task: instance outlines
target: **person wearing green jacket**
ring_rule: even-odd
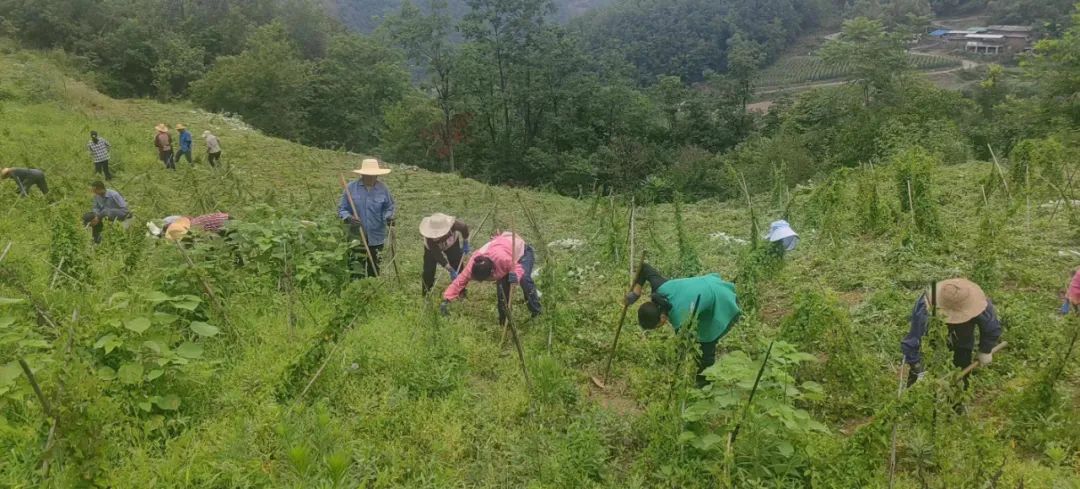
[[[641,297],[643,285],[648,282],[652,290],[650,300],[639,307],[638,312],[639,323],[643,329],[654,329],[665,323],[671,323],[676,332],[691,322],[691,313],[696,310],[697,324],[697,338],[702,353],[696,378],[698,387],[708,384],[702,372],[715,363],[717,342],[729,332],[741,315],[737,302],[734,284],[722,280],[718,274],[714,273],[696,277],[668,280],[648,264],[644,264],[632,291],[628,293],[625,299],[627,305],[633,304]]]

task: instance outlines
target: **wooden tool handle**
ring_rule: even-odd
[[[976,361],[970,365],[963,370],[958,378],[958,381],[963,379],[973,371],[980,366],[980,362]],[[996,353],[1007,346],[1009,344],[1003,341],[997,345],[992,349],[991,354]]]

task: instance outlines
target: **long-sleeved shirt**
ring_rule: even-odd
[[[92,140],[88,142],[87,146],[92,158],[92,162],[97,163],[107,161],[110,159],[109,151],[111,147],[107,140],[99,137],[96,142]]]
[[[440,251],[435,258],[437,263],[442,266],[448,266],[447,260],[445,254],[440,252],[447,250],[459,242],[467,242],[470,235],[469,227],[461,221],[455,220],[449,233],[441,238],[435,239],[425,238],[424,245],[426,249]]]
[[[166,132],[159,132],[155,137],[155,145],[159,151],[163,152],[172,151],[172,142],[171,135]]]
[[[472,267],[476,259],[480,257],[486,257],[493,262],[493,269],[488,281],[498,282],[506,277],[512,271],[516,274],[519,283],[524,277],[524,268],[519,262],[524,254],[526,246],[525,240],[520,236],[506,232],[495,237],[482,247],[475,251],[462,271],[446,290],[443,296],[444,300],[451,301],[456,300],[472,279]]]
[[[218,212],[190,218],[190,223],[192,228],[200,228],[208,232],[218,232],[230,218],[230,214]]]
[[[11,178],[15,179],[17,192],[24,193],[31,185],[39,184],[45,181],[45,175],[43,171],[38,169],[18,168],[13,168],[11,174]]]
[[[109,211],[119,211],[128,212],[127,204],[123,197],[116,191],[112,189],[107,189],[104,195],[95,195],[93,198],[93,213],[99,216]]]
[[[207,151],[208,153],[212,154],[221,152],[220,142],[217,136],[210,134],[206,136],[205,140]]]
[[[704,343],[714,342],[726,334],[741,312],[738,306],[734,284],[722,280],[720,276],[714,273],[696,277],[667,280],[649,265],[645,263],[637,280],[639,286],[649,281],[654,296],[658,295],[667,303],[663,307],[673,328],[677,332],[690,323],[690,315],[696,306],[698,341]]]
[[[388,232],[386,221],[393,218],[395,214],[395,203],[386,185],[380,181],[376,181],[375,185],[369,188],[364,185],[361,180],[354,180],[348,184],[349,193],[343,192],[340,201],[338,211],[339,218],[346,220],[353,216],[353,211],[348,198],[350,192],[356,209],[359,214],[369,246],[376,246],[384,244],[387,238]]]
[[[909,332],[901,342],[901,349],[904,355],[905,363],[914,364],[921,362],[922,358],[921,351],[921,339],[928,333],[930,314],[928,308],[926,294],[923,294],[916,302],[911,315]],[[1001,324],[991,300],[987,298],[987,305],[985,310],[968,322],[977,324],[980,330],[979,351],[983,353],[989,353],[997,345],[1002,332]]]
[[[190,132],[186,130],[179,131],[179,141],[180,151],[189,152],[192,150],[192,136]]]

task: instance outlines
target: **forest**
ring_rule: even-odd
[[[467,488],[699,488],[1080,489],[1080,304],[1071,293],[1080,277],[1080,4],[1031,0],[620,0],[578,3],[531,0],[356,2],[385,13],[364,28],[329,3],[300,0],[0,0],[0,286],[0,488]],[[440,212],[471,226],[473,251],[505,230],[527,242],[541,314],[534,316],[515,284],[501,325],[498,285],[474,283],[452,304],[439,301],[459,270],[436,269],[432,295],[421,294],[430,245],[421,223]],[[666,285],[634,291],[645,265],[671,279],[718,275],[740,310],[715,345],[715,364],[693,377],[705,354],[700,319],[648,329],[642,311]],[[349,178],[369,157],[394,203],[379,276],[357,279],[349,270],[361,239],[348,239]],[[915,53],[910,46],[934,27],[974,17],[973,22],[1030,24],[1037,39],[1009,58]],[[961,276],[979,285],[1001,336],[962,373],[953,331],[937,307],[937,284]],[[92,130],[109,140],[113,175],[104,185],[130,204],[129,220],[97,223]],[[162,169],[161,126],[214,136],[221,164],[212,167],[210,139],[196,138],[192,159]],[[145,225],[221,212],[231,215],[222,233],[197,229],[176,240]],[[921,307],[927,318],[919,362],[909,361],[908,340]],[[797,247],[777,247],[769,231],[781,220],[797,232]],[[28,170],[38,170],[49,185],[22,192]],[[964,82],[952,88],[931,77],[939,70]],[[808,79],[808,87],[771,94],[776,86]]]

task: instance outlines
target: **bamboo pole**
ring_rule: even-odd
[[[893,488],[894,484],[896,467],[897,443],[898,423],[894,421],[892,429],[890,458],[889,465],[889,489]],[[904,383],[904,363],[902,358],[901,361],[898,376],[898,382],[897,399],[900,399],[903,391]]]
[[[624,304],[617,324],[614,338],[610,348],[604,372],[603,380],[599,382],[599,379],[592,377],[593,383],[601,388],[606,388],[610,373],[611,367],[621,333],[630,304],[626,303],[624,298]],[[641,258],[639,262],[637,273],[631,278],[630,289],[632,291],[635,285],[643,267],[645,259],[645,251],[642,251]]]
[[[975,361],[963,370],[958,377],[956,381],[957,383],[961,382],[976,369],[981,365],[979,361]],[[1004,341],[997,345],[992,349],[991,354],[996,353],[1001,350],[1005,348],[1009,343]]]
[[[34,375],[26,361],[22,358],[18,358],[18,362],[28,380],[31,385],[34,392],[42,406],[45,413],[49,418],[55,419],[52,409],[47,399],[44,395]]]
[[[506,324],[517,352],[518,357],[523,376],[525,381],[527,390],[531,399],[532,391],[532,387],[530,378],[528,373],[523,350],[517,332],[516,328],[513,323],[512,306],[512,302],[513,282],[508,280],[508,284],[506,296]],[[511,213],[511,221],[510,225],[511,235],[511,248],[512,270],[516,263],[513,259],[516,246],[516,237],[513,216]]]
[[[375,272],[375,276],[379,277],[379,267],[374,262],[374,257],[371,252],[361,218],[361,216],[357,209],[347,182],[343,174],[339,174],[340,180],[349,202],[353,217],[358,221],[361,238],[367,255],[367,259],[372,262],[372,268]]]
[[[1008,183],[1005,176],[1001,165],[992,148],[988,142],[987,146],[989,151],[992,157],[995,167],[1000,178],[1003,184],[1004,189],[1009,199],[1011,200],[1011,192],[1009,188]]]

